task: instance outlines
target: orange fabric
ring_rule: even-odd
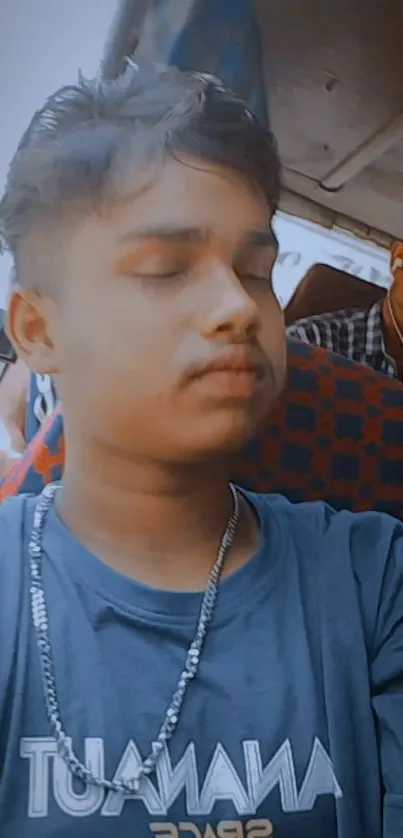
[[[8,498],[18,494],[22,487],[29,468],[34,469],[45,485],[52,482],[54,470],[62,472],[64,465],[65,453],[64,436],[62,432],[58,437],[55,450],[46,445],[48,436],[52,431],[58,418],[61,417],[61,409],[59,406],[44,422],[40,430],[31,442],[22,457],[8,473],[0,484],[0,504]]]

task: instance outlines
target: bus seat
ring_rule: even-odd
[[[262,492],[279,492],[295,502],[323,499],[337,509],[350,509],[354,511],[374,510],[386,512],[400,518],[403,511],[403,385],[398,381],[386,378],[365,366],[307,344],[289,340],[288,384],[261,433],[237,461],[234,478],[241,486]]]
[[[403,388],[400,383],[381,376],[368,368],[297,341],[289,341],[289,365],[287,386],[260,434],[234,464],[234,480],[244,487],[261,492],[279,492],[296,502],[323,499],[338,509],[364,510],[375,509],[400,517],[403,510]],[[18,464],[0,484],[0,501],[22,492],[38,493],[47,482],[60,479],[64,458],[62,415],[59,409],[45,423]]]
[[[284,313],[286,326],[289,326],[299,320],[305,318],[346,309],[370,309],[372,305],[385,297],[386,289],[375,284],[328,265],[319,263],[312,266],[306,273],[296,288],[285,309]]]

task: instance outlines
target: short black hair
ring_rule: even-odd
[[[35,113],[10,165],[4,194],[0,203],[0,247],[11,251],[18,271],[18,245],[35,224],[70,210],[81,212],[101,208],[127,181],[127,163],[136,177],[170,156],[185,154],[235,170],[264,195],[271,210],[276,210],[280,191],[280,165],[275,138],[269,129],[253,115],[242,101],[223,87],[219,80],[206,74],[150,67],[142,69],[129,60],[125,72],[116,81],[87,80],[80,76],[77,85],[64,87],[49,97],[42,109]]]

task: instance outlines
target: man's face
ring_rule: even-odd
[[[253,435],[283,384],[286,360],[283,318],[272,288],[271,276],[277,245],[271,229],[271,215],[263,198],[257,195],[235,173],[190,159],[167,162],[156,182],[141,194],[129,197],[106,216],[92,215],[74,231],[60,260],[61,290],[57,304],[49,309],[48,331],[54,350],[53,364],[59,375],[58,383],[67,420],[101,442],[133,455],[140,454],[164,461],[195,461],[239,449]]]

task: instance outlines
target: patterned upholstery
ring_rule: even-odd
[[[235,477],[241,485],[259,491],[279,491],[293,501],[324,499],[337,509],[367,510],[372,509],[385,511],[399,518],[403,507],[403,388],[400,382],[378,375],[373,370],[309,345],[290,341],[288,387],[259,437],[238,460]]]
[[[238,459],[234,471],[234,477],[240,485],[260,491],[282,492],[293,501],[324,499],[335,507],[357,510],[374,509],[386,511],[398,518],[403,508],[403,388],[399,382],[386,379],[367,368],[308,345],[290,341],[288,385],[261,434]],[[17,467],[0,485],[0,500],[22,491],[39,492],[45,483],[60,478],[64,457],[62,418],[59,411],[46,422]]]

